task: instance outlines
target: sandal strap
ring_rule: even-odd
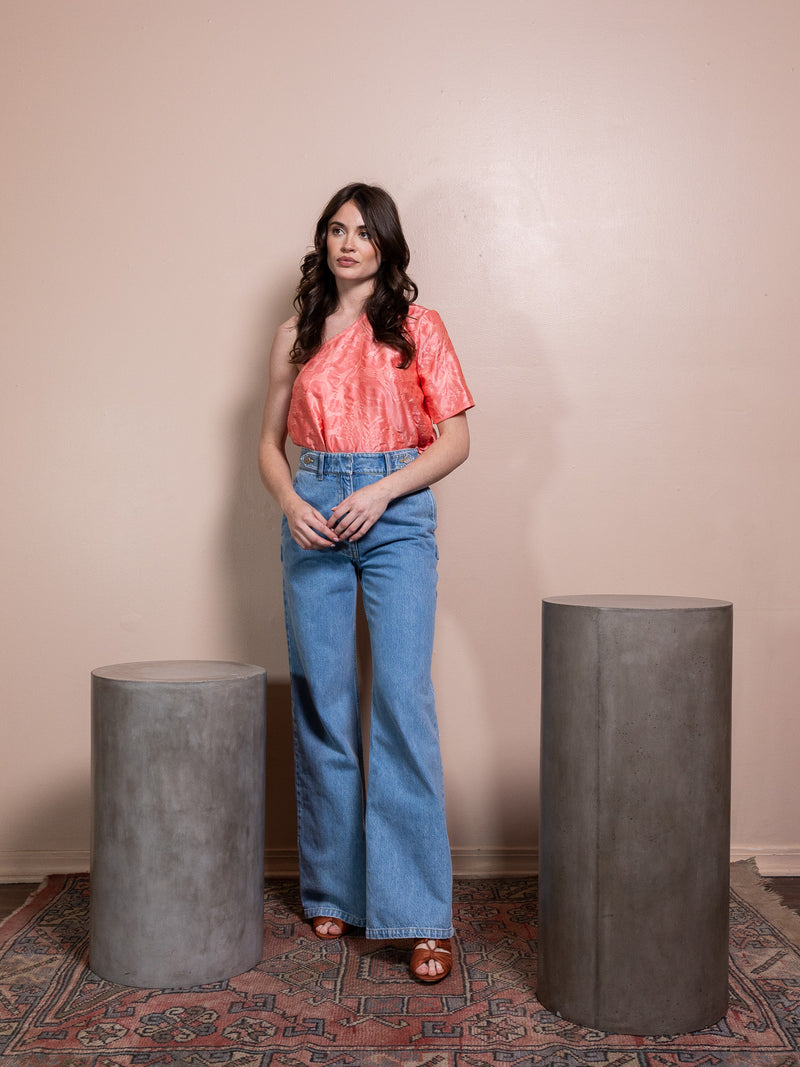
[[[448,976],[452,967],[452,955],[449,939],[436,939],[431,938],[418,940],[411,955],[410,968],[412,976],[418,980],[427,983],[437,982]],[[423,965],[429,965],[434,962],[438,963],[442,969],[442,974],[419,974],[417,969]]]

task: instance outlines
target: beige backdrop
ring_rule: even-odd
[[[355,179],[385,183],[401,205],[423,303],[442,312],[477,400],[470,462],[440,486],[440,616],[435,663],[453,845],[458,870],[527,870],[536,863],[540,600],[550,594],[617,592],[710,596],[736,604],[732,851],[757,855],[765,872],[800,874],[797,777],[800,616],[798,465],[800,166],[797,132],[799,7],[795,0],[407,0],[402,4],[276,4],[262,0],[3,0],[0,81],[2,124],[3,589],[0,878],[86,867],[89,845],[89,671],[97,665],[152,658],[228,658],[264,664],[271,679],[268,863],[290,870],[294,834],[276,511],[257,480],[255,450],[271,331],[288,313],[298,266],[319,210],[334,188]]]

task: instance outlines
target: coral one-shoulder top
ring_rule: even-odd
[[[287,423],[289,436],[296,445],[324,452],[381,452],[410,448],[425,449],[436,439],[434,425],[474,406],[449,335],[437,312],[411,304],[406,326],[416,346],[416,355],[407,370],[398,368],[401,356],[397,350],[375,341],[366,314],[346,329],[325,342],[314,356],[302,367],[295,380]]]

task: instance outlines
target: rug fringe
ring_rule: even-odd
[[[730,864],[731,888],[755,908],[792,943],[794,947],[800,950],[800,915],[783,904],[777,891],[766,884],[760,872],[755,858],[751,857]]]

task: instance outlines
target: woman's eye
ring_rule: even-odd
[[[359,233],[359,237],[364,240],[370,240],[370,233],[366,230],[361,230]]]

